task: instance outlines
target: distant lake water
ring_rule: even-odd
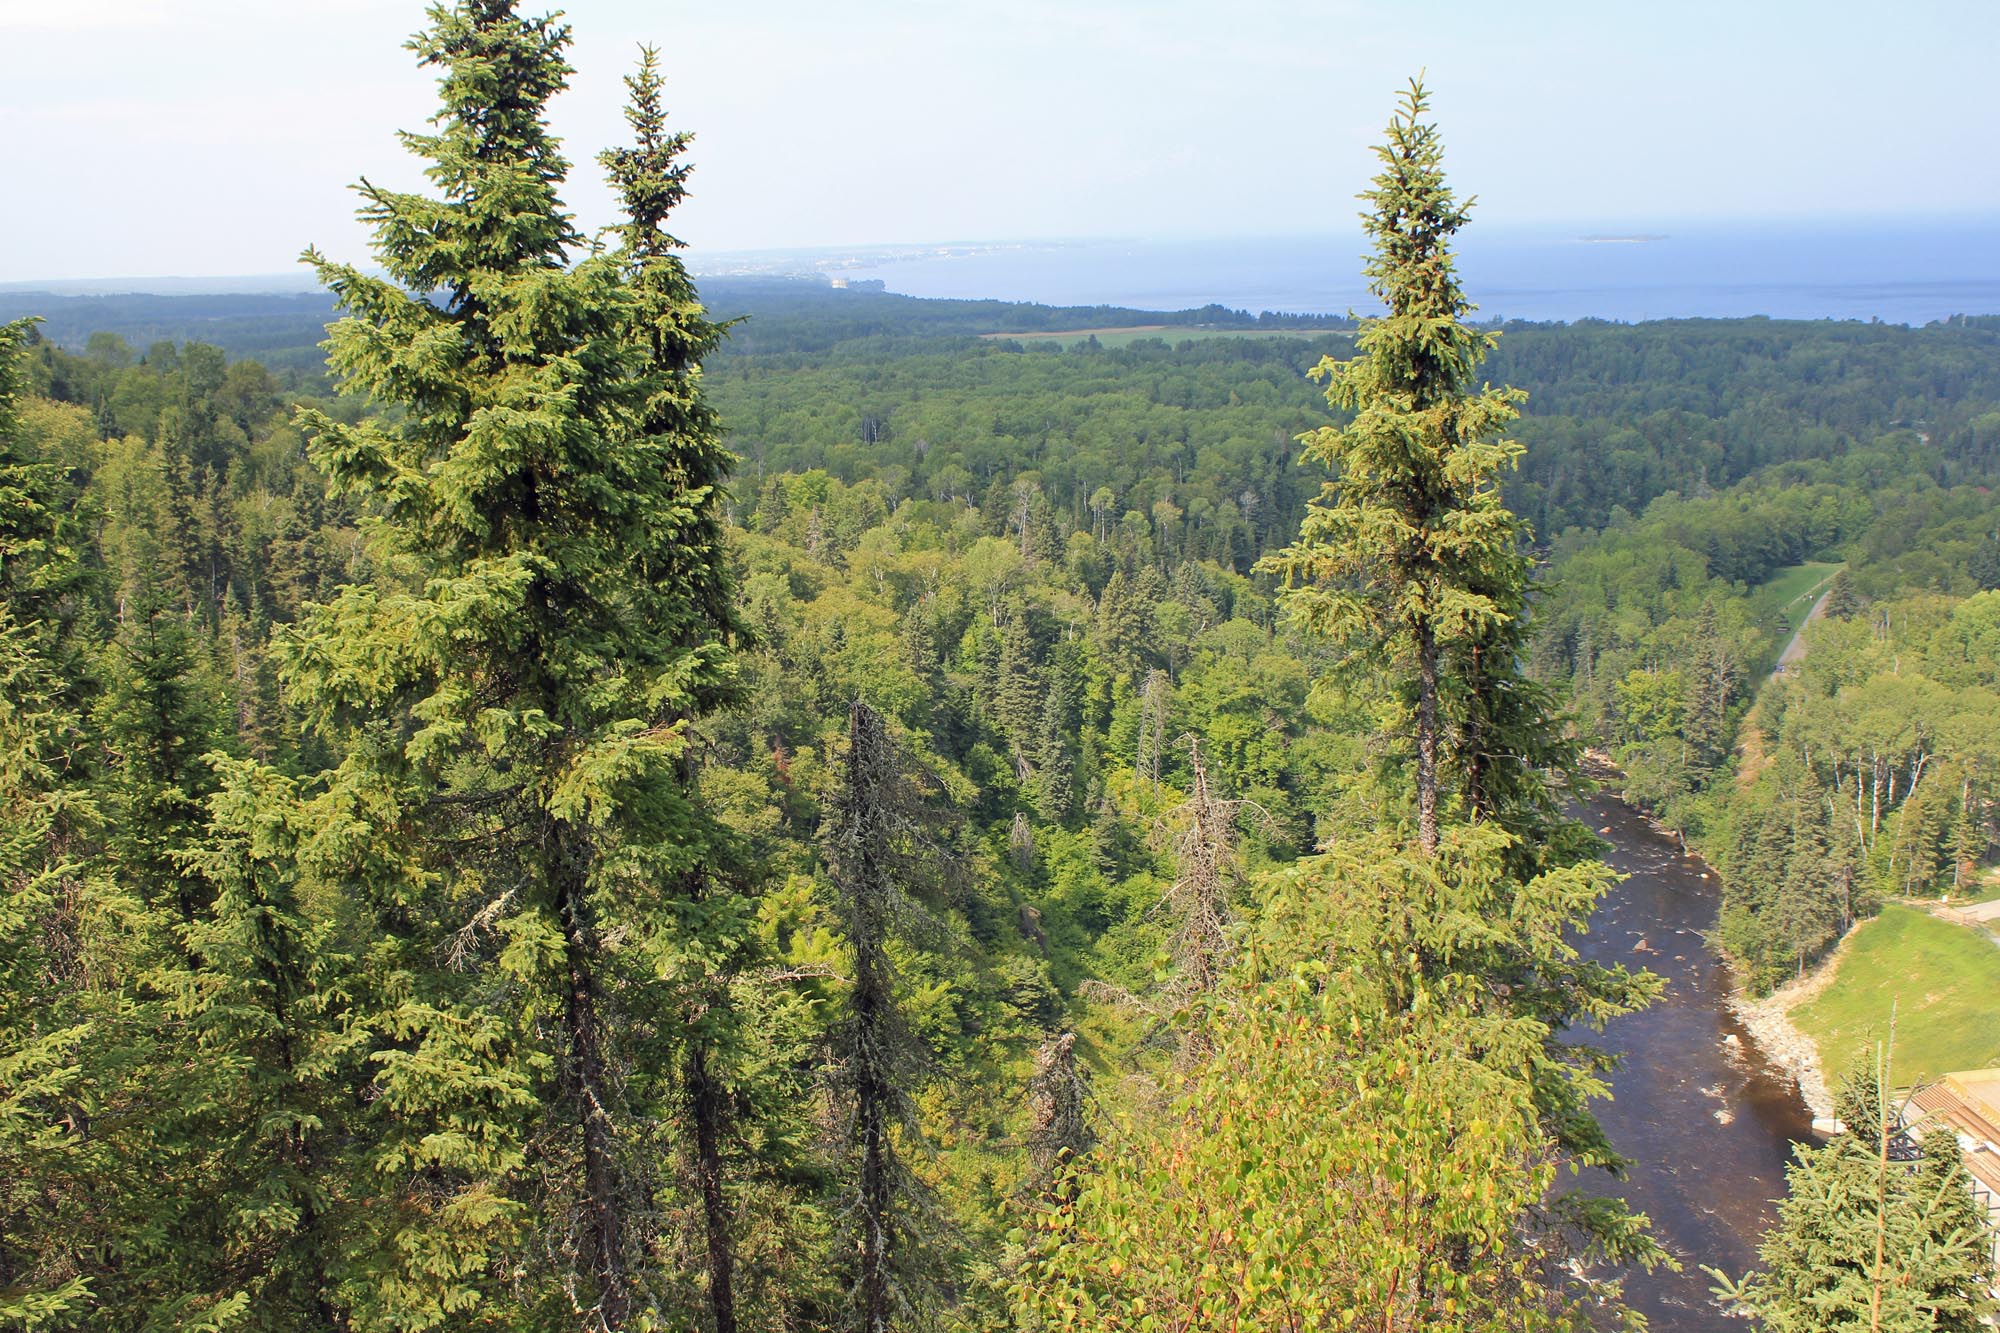
[[[1641,232],[1516,230],[1482,226],[1477,215],[1459,245],[1462,282],[1484,318],[1550,320],[1765,316],[1790,319],[1855,319],[1919,325],[1955,314],[2000,314],[2000,220],[1846,226],[1662,226]],[[1367,313],[1375,307],[1360,276],[1362,241],[1355,232],[1316,237],[904,247],[842,261],[824,251],[814,267],[835,277],[881,280],[889,291],[910,295],[1176,310],[1216,303],[1253,312]]]

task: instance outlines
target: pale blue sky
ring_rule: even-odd
[[[619,80],[641,40],[661,45],[675,122],[696,132],[694,193],[677,229],[701,250],[1015,238],[1276,234],[1347,230],[1381,125],[1406,74],[1427,67],[1455,185],[1481,198],[1480,224],[1652,227],[1689,219],[2000,215],[2000,111],[1991,64],[2000,46],[2000,4],[1990,0],[1633,3],[1628,0],[1238,0],[1200,4],[1181,0],[872,0],[868,4],[794,0],[572,0],[578,74],[553,114],[577,170],[566,196],[587,226],[608,220],[591,154],[622,134]],[[415,168],[392,137],[432,110],[432,85],[399,44],[421,21],[420,6],[403,0],[0,0],[0,281],[102,275],[237,274],[285,271],[308,241],[357,260],[367,256],[347,185],[362,172],[383,183],[414,184]]]

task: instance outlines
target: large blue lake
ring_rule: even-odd
[[[1921,324],[1956,314],[2000,314],[2000,219],[1846,225],[1664,225],[1641,232],[1579,228],[1511,229],[1490,225],[1476,216],[1459,245],[1461,275],[1483,318],[1547,320],[1768,316],[1797,319],[1856,319]],[[1216,303],[1243,310],[1334,313],[1374,308],[1360,276],[1362,241],[1355,231],[1318,236],[1163,241],[1108,241],[882,248],[850,256],[831,251],[796,254],[791,270],[882,281],[890,291],[925,297],[981,298],[1171,310]]]

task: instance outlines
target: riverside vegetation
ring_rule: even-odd
[[[437,8],[412,48],[441,78],[424,194],[363,189],[380,275],[308,256],[347,313],[316,360],[94,335],[79,352],[5,325],[0,430],[0,1323],[31,1329],[1563,1329],[1618,1319],[1617,1270],[1662,1259],[1640,1217],[1564,1178],[1622,1168],[1589,1112],[1610,1074],[1587,1032],[1654,994],[1646,974],[1580,962],[1569,941],[1611,879],[1565,804],[1586,738],[1612,744],[1640,798],[1713,851],[1726,876],[1723,943],[1762,979],[1798,970],[1886,893],[1931,893],[1979,872],[1991,844],[2000,541],[1987,485],[2000,461],[2000,325],[1970,319],[1924,330],[1747,322],[1492,330],[1471,325],[1448,245],[1465,222],[1417,86],[1392,118],[1365,206],[1382,317],[1301,337],[1029,347],[972,333],[1086,326],[1076,314],[738,286],[757,318],[733,328],[703,305],[664,226],[689,177],[651,55],[629,80],[632,143],[600,155],[625,214],[605,236],[578,235],[557,194],[569,171],[542,113],[569,76],[567,29],[496,0]],[[1781,1328],[1822,1327],[1764,1292],[1895,1293],[1896,1327],[1957,1327],[1980,1310],[1965,1217],[1903,1210],[1889,1259],[1778,1241],[1737,1297]],[[1780,636],[1757,586],[1810,558],[1846,562],[1803,667],[1755,709],[1755,763],[1737,767],[1735,737]],[[1785,1226],[1850,1231],[1889,1204],[1828,1186],[1833,1158],[1805,1165]],[[1963,1184],[1936,1154],[1921,1187]]]

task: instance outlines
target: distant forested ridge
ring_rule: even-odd
[[[1186,531],[1224,546],[1242,568],[1287,529],[1307,490],[1292,441],[1324,410],[1304,373],[1323,351],[1347,345],[1337,328],[1320,340],[1201,338],[1202,327],[1255,328],[1256,320],[1217,308],[1174,313],[940,301],[830,289],[805,280],[717,279],[703,293],[731,329],[707,376],[741,463],[735,489],[747,500],[763,472],[821,469],[850,482],[881,472],[903,492],[961,494],[981,502],[997,478],[1032,469],[1050,498],[1079,523],[1102,487],[1118,513],[1148,512],[1156,493],[1202,501]],[[1892,325],[1758,320],[1507,326],[1489,365],[1495,378],[1524,387],[1534,406],[1514,430],[1527,448],[1508,497],[1545,546],[1572,529],[1599,530],[1669,492],[1700,499],[1775,464],[1834,461],[1879,447],[1899,430],[1891,470],[1922,473],[1943,486],[1988,477],[2000,462],[2000,332],[1990,321],[1961,320],[1915,329]],[[105,411],[118,370],[149,361],[150,333],[225,322],[244,331],[192,339],[266,366],[276,387],[313,390],[312,359],[292,318],[243,313],[277,297],[59,298],[68,322],[45,329],[48,340],[84,356],[66,362],[55,395]],[[1189,331],[1117,349],[992,342],[975,334],[1133,324],[1186,323]],[[1756,555],[1718,537],[1704,553],[1738,582]],[[138,302],[149,314],[85,325],[94,302]],[[1766,536],[1771,549],[1810,538]]]
[[[1217,305],[1167,312],[1104,306],[1062,307],[994,300],[949,300],[854,289],[833,289],[823,279],[722,277],[704,281],[705,297],[726,321],[743,321],[723,350],[727,356],[819,353],[841,343],[868,341],[894,347],[915,340],[1155,325],[1198,330],[1352,328],[1346,317],[1243,312]],[[323,292],[180,294],[150,293],[63,294],[18,288],[0,291],[0,320],[35,316],[41,336],[71,350],[82,350],[92,335],[114,334],[140,349],[158,342],[200,341],[220,347],[232,358],[256,358],[275,370],[309,372],[319,366],[325,326],[337,316],[334,300]]]

